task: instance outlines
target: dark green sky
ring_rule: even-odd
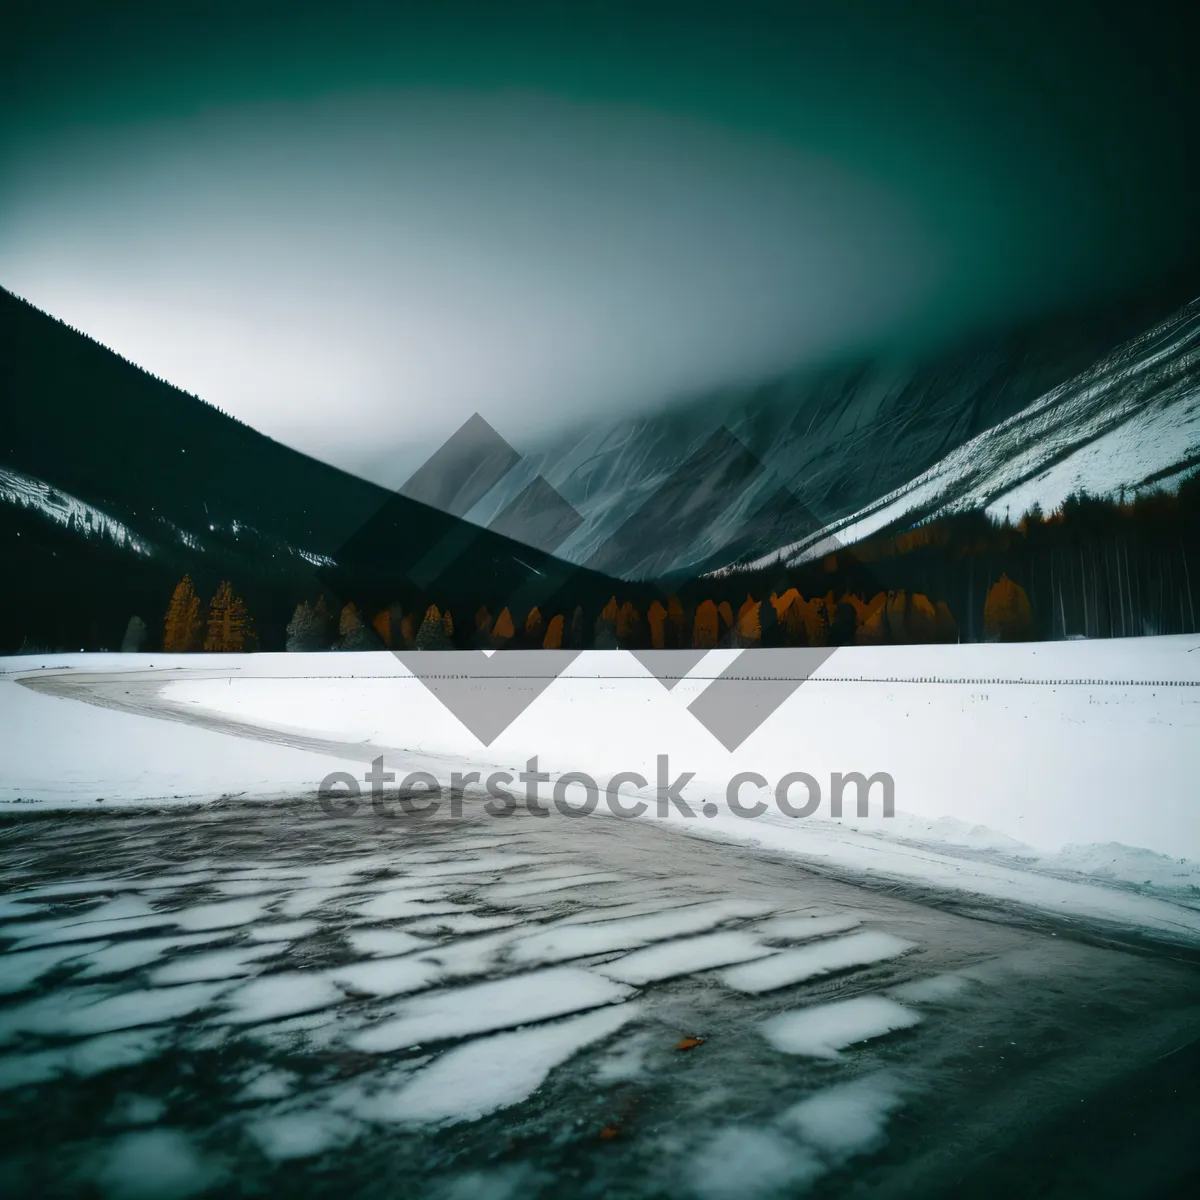
[[[1198,93],[1194,5],[1142,5],[997,3],[930,6],[796,1],[792,4],[303,6],[155,6],[21,6],[0,47],[0,282],[147,366],[292,443],[353,467],[364,423],[399,447],[425,422],[432,438],[476,408],[514,436],[604,406],[652,407],[673,395],[841,354],[920,350],[934,340],[1171,275],[1197,259]]]

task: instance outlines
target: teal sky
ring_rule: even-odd
[[[1027,0],[955,6],[796,2],[791,4],[603,5],[244,6],[108,7],[100,14],[24,7],[0,51],[0,283],[95,336],[133,360],[297,447],[384,480],[476,409],[517,441],[600,412],[651,409],[677,396],[851,354],[921,354],[937,342],[1172,275],[1196,260],[1197,86],[1188,56],[1196,44],[1189,7],[1061,3],[1052,17]]]

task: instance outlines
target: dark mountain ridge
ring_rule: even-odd
[[[325,593],[330,604],[349,598],[361,605],[457,606],[461,622],[482,600],[496,613],[510,595],[550,603],[558,586],[599,593],[614,582],[598,573],[560,566],[551,556],[498,534],[468,526],[459,518],[377,486],[277,443],[198,398],[155,378],[88,337],[0,288],[0,544],[3,548],[0,651],[31,645],[70,648],[115,648],[130,616],[138,613],[152,631],[160,625],[175,582],[189,572],[206,600],[221,579],[231,579],[246,598],[264,649],[283,649],[283,628],[296,602]],[[434,547],[457,538],[471,549],[416,587],[406,573]]]

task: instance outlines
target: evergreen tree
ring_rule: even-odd
[[[447,636],[442,614],[435,604],[431,604],[427,609],[421,625],[416,637],[416,648],[423,651],[434,650],[443,650],[452,648]]]
[[[398,649],[405,648],[403,629],[404,614],[400,602],[393,601],[388,607],[388,625],[390,636],[388,643],[389,648]]]
[[[478,649],[492,649],[491,637],[492,621],[490,613],[486,606],[481,606],[476,612],[474,618],[474,632],[472,642],[473,646]]]
[[[121,646],[121,653],[139,653],[145,649],[147,638],[147,632],[145,624],[141,617],[134,615],[129,620]]]
[[[731,642],[734,623],[734,615],[731,606],[728,601],[722,601],[716,606],[719,619],[718,644],[722,646],[728,646]]]
[[[678,649],[689,647],[691,640],[690,636],[691,624],[678,595],[671,595],[668,599],[666,625],[664,636],[665,648]]]
[[[285,649],[290,652],[316,652],[328,649],[328,626],[327,613],[321,600],[315,608],[306,601],[298,604],[286,629]]]
[[[595,649],[617,649],[618,645],[616,628],[619,611],[615,596],[613,596],[602,610],[595,623],[593,645]]]
[[[341,611],[339,619],[339,637],[336,649],[350,653],[382,649],[382,644],[374,630],[362,620],[360,609],[352,602],[348,602]]]
[[[570,629],[570,648],[575,649],[586,649],[588,645],[587,631],[584,611],[581,605],[577,605],[573,611]]]
[[[202,629],[200,618],[200,602],[189,575],[185,575],[175,589],[164,620],[163,650],[167,652],[186,653],[199,651],[201,645]]]

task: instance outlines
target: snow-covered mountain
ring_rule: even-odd
[[[913,479],[817,533],[798,538],[752,566],[778,559],[790,564],[825,552],[834,544],[852,544],[899,522],[911,522],[943,514],[983,509],[995,518],[1016,520],[1035,505],[1049,513],[1074,493],[1133,496],[1147,488],[1169,486],[1200,466],[1200,303],[1199,299],[1012,416],[966,442]]]
[[[1168,481],[1200,460],[1200,300],[1178,306],[1195,292],[1178,290],[1114,310],[1042,322],[1031,329],[943,354],[924,364],[875,363],[797,376],[684,403],[648,419],[592,425],[533,450],[469,515],[484,526],[539,474],[584,518],[557,553],[632,580],[702,572],[778,558],[795,558],[828,535],[845,544],[894,522],[914,522],[946,509],[984,508],[1016,518],[1035,501],[1050,509],[1077,488],[1109,494]]]

